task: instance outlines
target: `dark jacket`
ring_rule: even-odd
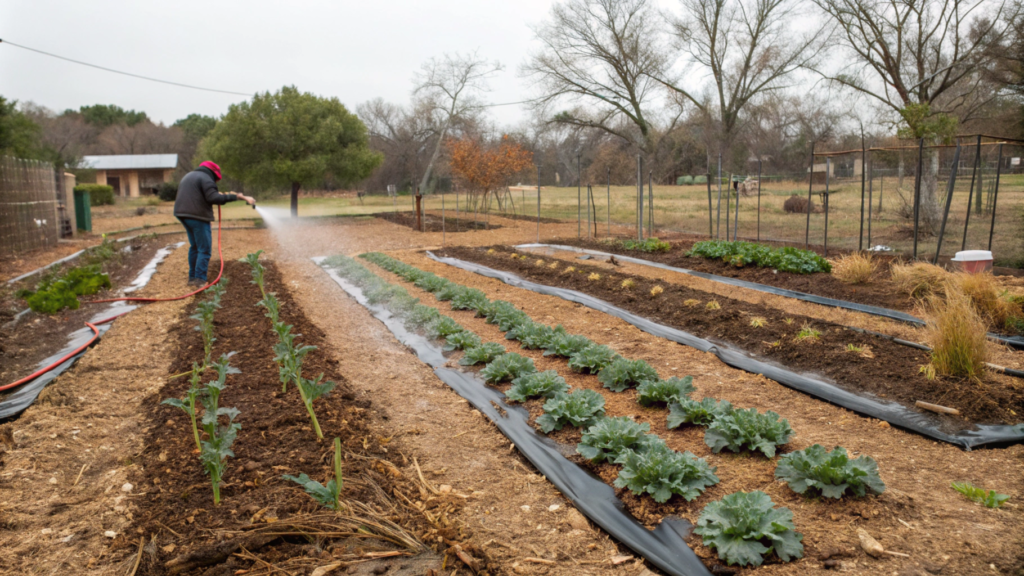
[[[179,183],[174,209],[174,216],[181,218],[190,218],[210,222],[214,220],[212,205],[222,205],[237,199],[235,194],[220,194],[212,171],[204,166],[185,175]]]

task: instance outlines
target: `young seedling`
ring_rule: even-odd
[[[313,407],[313,402],[317,399],[327,394],[337,386],[333,381],[322,382],[324,374],[322,373],[314,379],[307,379],[298,374],[295,383],[300,393],[301,398],[311,419],[316,434],[319,440],[324,438]]]
[[[294,341],[296,337],[302,335],[290,333],[292,326],[278,322],[274,327],[280,341],[274,345],[275,359],[279,366],[279,376],[282,382],[282,392],[286,392],[288,383],[297,379],[301,373],[301,365],[306,355],[317,347],[308,345],[296,346]]]
[[[259,261],[259,257],[263,253],[263,249],[253,253],[247,254],[244,259],[252,268],[252,283],[257,285],[260,290],[262,296],[265,298],[266,294],[264,291],[264,277],[265,269]]]
[[[207,383],[202,402],[204,409],[202,426],[207,435],[207,439],[200,442],[201,460],[206,472],[210,475],[215,505],[220,504],[220,488],[227,465],[227,458],[235,457],[231,448],[242,425],[234,421],[240,412],[234,408],[224,408],[219,406],[219,398],[226,386],[226,375],[241,373],[238,369],[231,367],[228,362],[232,354],[224,354],[215,364],[217,372],[217,379]],[[220,416],[228,417],[228,423],[224,426],[220,425]]]
[[[626,279],[622,281],[621,285],[622,289],[627,290],[629,290],[633,288],[636,284],[634,280],[632,279]]]
[[[700,305],[700,301],[695,299],[688,299],[684,300],[683,304],[688,307],[695,307]]]
[[[706,310],[717,310],[721,309],[721,307],[717,300],[712,300],[705,305]]]
[[[804,324],[799,332],[796,337],[796,341],[811,340],[816,340],[820,338],[821,332],[815,329],[808,324]]]
[[[196,401],[201,391],[200,384],[201,376],[203,371],[197,362],[193,362],[190,383],[190,388],[186,391],[185,395],[182,399],[172,398],[165,399],[161,403],[181,409],[189,416],[196,444],[198,450],[202,450],[198,429],[196,415]]]
[[[1010,496],[998,493],[993,490],[985,490],[974,486],[969,482],[953,482],[951,486],[967,498],[972,501],[980,503],[989,508],[998,508],[1005,502],[1010,499]]]
[[[593,281],[595,281],[600,280],[601,276],[597,273],[592,273],[588,275],[588,280]]]
[[[343,508],[340,497],[343,486],[343,478],[341,464],[341,447],[340,438],[334,438],[334,468],[335,478],[328,481],[325,486],[311,479],[303,472],[297,477],[283,474],[282,479],[293,481],[303,487],[306,492],[324,507],[337,511]]]
[[[755,328],[759,328],[763,327],[767,325],[767,320],[762,317],[755,317],[751,319],[750,326]]]
[[[859,346],[857,346],[853,344],[847,344],[846,349],[847,351],[854,352],[859,354],[859,353],[863,352],[863,348]]]

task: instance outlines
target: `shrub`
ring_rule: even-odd
[[[175,201],[178,189],[178,182],[161,182],[157,188],[157,196],[160,200],[172,202]]]
[[[771,498],[761,490],[748,493],[742,492],[733,493],[707,505],[700,515],[695,533],[701,535],[704,545],[717,551],[718,555],[729,564],[760,566],[763,561],[763,556],[774,551],[780,559],[787,562],[803,556],[802,534],[796,532],[792,512],[786,508],[775,509]]]
[[[602,418],[583,432],[581,441],[577,446],[577,452],[590,461],[597,463],[605,461],[614,462],[626,451],[636,447],[650,430],[650,423],[638,423],[626,416],[613,418]]]
[[[832,274],[841,281],[848,284],[862,284],[867,283],[877,267],[876,264],[870,254],[865,255],[859,254],[851,254],[832,261]]]
[[[923,262],[919,262],[907,265],[895,264],[890,268],[891,278],[898,291],[916,298],[922,298],[935,293],[940,293],[950,274],[941,267]]]
[[[792,195],[783,203],[783,210],[787,213],[806,214],[808,210],[808,199],[804,197],[796,195]],[[810,201],[810,211],[814,213],[815,209],[813,201]]]
[[[688,399],[694,388],[692,384],[692,376],[685,376],[684,378],[672,377],[667,380],[654,379],[641,382],[638,387],[638,396],[637,401],[645,407],[657,403],[678,403]]]
[[[986,345],[986,325],[973,307],[970,298],[962,291],[948,283],[944,299],[934,294],[928,299],[930,312],[925,331],[926,342],[932,347],[931,358],[931,365],[937,373],[951,376],[979,378],[985,368],[988,352]]]
[[[551,336],[545,349],[544,356],[553,355],[565,357],[570,357],[592,344],[590,340],[584,336],[580,335],[572,335],[567,333],[563,331]]]
[[[661,503],[667,502],[674,494],[678,494],[688,501],[692,501],[701,495],[707,487],[718,483],[719,479],[714,473],[716,468],[710,467],[706,461],[689,452],[680,453],[670,449],[662,442],[657,442],[640,451],[627,450],[615,461],[623,466],[614,483],[616,487],[627,488],[635,495],[649,493],[656,502]]]
[[[592,344],[569,357],[568,366],[573,370],[578,372],[595,374],[600,372],[614,361],[618,356],[613,350],[604,345]]]
[[[671,243],[662,241],[655,237],[651,237],[641,241],[629,239],[622,241],[621,246],[627,250],[636,250],[650,253],[653,252],[665,252],[671,249]]]
[[[467,349],[459,363],[460,365],[471,366],[480,363],[489,363],[498,356],[505,353],[505,349],[499,344],[491,342],[487,342]]]
[[[622,392],[630,387],[636,386],[645,381],[657,381],[659,377],[656,370],[643,360],[628,360],[624,358],[618,357],[600,371],[598,379],[604,387],[608,388],[615,392]]]
[[[114,187],[108,185],[94,184],[80,184],[75,186],[73,190],[80,193],[90,193],[90,206],[111,205],[115,203]]]
[[[480,373],[486,382],[493,383],[499,383],[506,380],[512,380],[520,377],[524,375],[537,372],[532,360],[515,353],[508,353],[497,357],[486,366]]]
[[[777,446],[786,444],[793,434],[787,420],[781,419],[777,413],[770,411],[763,414],[753,408],[745,410],[733,410],[714,419],[705,433],[705,442],[716,454],[725,448],[738,453],[745,447],[751,450],[760,451],[769,458],[774,457]]]
[[[696,184],[706,184],[708,180],[707,176],[702,174],[703,175],[697,175],[693,176],[693,183]]]
[[[800,494],[806,493],[808,489],[813,489],[821,493],[824,497],[838,499],[848,492],[858,497],[862,497],[869,493],[881,494],[885,489],[885,485],[879,477],[877,464],[871,457],[863,456],[850,460],[845,449],[837,446],[830,453],[818,443],[806,449],[781,456],[776,468],[775,477],[780,480],[786,481],[791,489]]]
[[[710,425],[715,419],[732,411],[732,404],[726,400],[718,401],[710,397],[706,397],[698,402],[688,398],[677,402],[673,402],[669,404],[670,411],[668,416],[667,427],[671,429],[676,428],[685,423],[703,426]]]
[[[598,418],[604,415],[604,409],[605,401],[602,395],[592,390],[586,389],[575,391],[569,394],[559,393],[545,402],[543,407],[544,413],[537,418],[537,423],[545,434],[555,430],[561,430],[564,425],[568,424],[575,427],[591,426]]]
[[[565,393],[569,391],[569,387],[564,379],[554,370],[549,370],[542,372],[535,372],[518,377],[513,380],[511,388],[506,393],[506,399],[518,402],[524,402],[532,397],[539,397],[550,398],[559,393]]]

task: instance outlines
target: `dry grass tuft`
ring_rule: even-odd
[[[1021,309],[1019,305],[1001,297],[1003,290],[994,276],[990,273],[967,274],[962,272],[953,275],[953,280],[960,289],[970,298],[978,313],[988,321],[990,327],[999,328],[1004,326],[1008,318],[1021,315]]]
[[[721,307],[717,300],[713,300],[709,302],[708,302],[705,307],[708,310],[717,310],[721,309]]]
[[[941,293],[951,273],[938,266],[922,262],[918,262],[908,265],[896,264],[891,267],[891,277],[898,290],[915,298],[924,298],[930,295]]]
[[[557,268],[559,264],[556,260],[549,265],[549,268],[553,269],[557,269]]]
[[[632,279],[626,279],[621,283],[621,287],[626,290],[632,289],[635,285],[635,281]]]
[[[588,280],[593,281],[595,281],[600,280],[601,276],[597,273],[592,273],[588,276]]]
[[[563,270],[563,273],[570,273],[575,271],[576,269],[572,266],[570,266]]]
[[[683,304],[688,307],[695,307],[699,305],[700,305],[700,301],[695,299],[687,299],[683,301]]]
[[[976,310],[969,295],[962,290],[953,280],[944,284],[945,299],[936,294],[927,299],[930,312],[926,332],[926,340],[933,349],[931,365],[938,374],[977,379],[982,375],[987,358],[986,338],[987,328],[983,319]]]
[[[538,259],[535,261],[535,265],[538,267],[544,266],[545,264],[545,263],[542,259]]]
[[[655,286],[650,292],[652,297],[656,297],[664,292],[664,289],[660,286]]]
[[[832,261],[832,275],[841,281],[848,284],[863,284],[868,282],[877,268],[877,264],[873,259],[870,254],[851,254]]]
[[[759,328],[763,327],[767,325],[767,320],[763,317],[753,317],[750,322],[750,326],[755,328]]]

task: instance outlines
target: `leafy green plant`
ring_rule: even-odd
[[[821,335],[820,331],[815,329],[810,325],[805,323],[800,330],[796,336],[796,340],[815,340],[819,339]]]
[[[197,423],[197,412],[196,408],[197,400],[202,390],[200,386],[203,369],[198,363],[193,362],[189,388],[181,399],[175,398],[169,398],[165,399],[160,403],[181,409],[189,416],[197,449],[202,450]]]
[[[215,297],[203,301],[197,304],[195,313],[189,317],[192,319],[197,320],[198,324],[194,329],[200,331],[203,342],[204,350],[203,368],[209,366],[211,362],[212,347],[217,338],[214,335],[214,315],[217,309],[220,308],[219,297],[215,292]]]
[[[561,430],[564,425],[568,424],[575,427],[591,426],[597,418],[604,415],[604,408],[605,402],[603,396],[597,392],[587,389],[567,393],[559,393],[546,401],[543,407],[544,413],[535,420],[545,434],[555,430]]]
[[[802,534],[795,531],[792,512],[787,508],[774,508],[774,504],[768,495],[760,491],[733,493],[707,505],[700,515],[695,533],[702,536],[704,545],[717,551],[718,555],[729,564],[761,566],[764,556],[774,551],[783,562],[803,557]]]
[[[516,308],[510,303],[503,301],[493,301],[481,310],[488,323],[494,324],[498,325],[499,329],[506,332],[517,326],[533,323],[526,313]]]
[[[341,463],[341,445],[340,438],[334,438],[334,467],[335,477],[327,482],[326,487],[311,479],[303,472],[297,477],[283,474],[282,479],[293,481],[303,487],[306,492],[324,507],[337,511],[343,509],[340,496],[343,488],[343,479]]]
[[[461,289],[456,292],[451,299],[450,305],[453,310],[478,310],[484,307],[489,301],[483,292],[474,288],[460,287]]]
[[[451,283],[447,279],[428,273],[414,282],[414,286],[434,294]]]
[[[282,392],[286,392],[288,383],[294,381],[301,372],[301,367],[306,355],[317,348],[311,345],[296,345],[295,338],[302,335],[290,333],[292,326],[281,322],[275,322],[274,327],[280,340],[274,345],[275,359],[279,367],[279,377],[282,383]]]
[[[604,461],[614,462],[625,451],[637,447],[643,437],[650,432],[650,423],[638,423],[626,416],[612,418],[606,417],[599,420],[583,432],[581,441],[577,446],[577,452],[589,460],[596,463]]]
[[[570,357],[587,347],[593,344],[589,339],[581,335],[573,335],[562,331],[551,336],[545,347],[545,356],[552,355]]]
[[[710,425],[715,419],[732,411],[732,404],[726,400],[718,401],[710,397],[706,397],[698,402],[688,398],[675,402],[670,402],[669,407],[670,411],[668,416],[667,427],[672,430],[685,423],[703,426]]]
[[[36,287],[36,291],[23,290],[18,292],[18,296],[25,299],[30,308],[35,312],[52,315],[66,308],[77,309],[81,306],[77,296],[92,295],[101,289],[112,287],[107,274],[101,272],[98,265],[73,268],[57,279],[48,275]]]
[[[656,370],[643,360],[630,360],[620,357],[615,357],[613,361],[602,369],[598,377],[599,383],[615,392],[622,392],[645,381],[657,381],[659,377]]]
[[[235,420],[239,413],[238,409],[219,407],[220,395],[226,387],[226,375],[241,373],[228,364],[232,353],[223,355],[214,363],[217,373],[217,378],[207,383],[201,401],[205,410],[201,422],[203,429],[206,433],[206,439],[200,442],[200,460],[211,480],[215,506],[220,503],[220,488],[227,466],[227,459],[235,456],[231,448],[241,427]],[[220,425],[221,416],[228,418],[227,425]]]
[[[715,474],[716,468],[709,466],[706,461],[689,452],[680,453],[670,449],[662,442],[650,444],[642,451],[627,450],[615,461],[623,466],[613,485],[620,488],[628,488],[633,494],[640,495],[648,492],[657,503],[667,502],[673,494],[678,494],[686,500],[691,501],[700,496],[707,487],[718,483],[719,479]]]
[[[799,249],[791,247],[773,248],[764,245],[747,242],[735,242],[716,240],[697,242],[687,255],[721,260],[738,267],[753,264],[759,267],[775,268],[779,271],[806,274],[821,272],[829,273],[832,268],[829,262],[812,251]]]
[[[419,304],[416,304],[405,318],[405,323],[414,327],[421,328],[430,325],[439,319],[441,315],[436,308]]]
[[[322,373],[314,379],[310,379],[303,377],[299,374],[295,381],[296,386],[299,390],[301,399],[311,419],[316,434],[319,439],[324,438],[314,410],[313,403],[318,398],[325,396],[336,387],[336,383],[332,381],[323,381],[324,374]]]
[[[280,304],[276,297],[276,293],[272,292],[263,294],[263,299],[256,304],[263,306],[267,311],[264,315],[272,320],[272,324],[276,324],[279,320],[279,314]]]
[[[261,294],[265,299],[266,295],[264,289],[264,279],[265,269],[259,261],[259,257],[263,253],[263,249],[256,252],[247,254],[243,260],[250,265],[253,280],[251,282],[256,285],[260,290]]]
[[[627,250],[637,250],[650,253],[653,252],[666,252],[670,250],[671,246],[670,242],[661,241],[655,237],[650,237],[642,241],[628,239],[621,242],[622,247]]]
[[[808,489],[815,489],[825,497],[838,499],[848,492],[858,497],[862,497],[869,493],[881,494],[885,489],[885,485],[879,477],[877,464],[871,457],[863,456],[850,460],[844,447],[837,447],[829,452],[818,443],[806,449],[781,456],[774,475],[778,479],[786,481],[791,489],[800,494],[806,493]]]
[[[959,492],[969,500],[980,503],[989,508],[998,508],[1005,502],[1010,499],[1010,496],[998,493],[993,490],[985,490],[974,486],[969,482],[952,482],[951,487]]]
[[[485,382],[494,383],[499,383],[506,380],[512,380],[520,377],[524,375],[537,372],[536,368],[532,360],[515,353],[509,353],[500,355],[492,361],[480,372],[480,376],[484,378]]]
[[[688,399],[694,388],[692,384],[693,376],[685,376],[684,378],[672,377],[667,380],[652,379],[641,382],[637,389],[638,393],[637,401],[644,406],[649,406],[656,403],[678,403]],[[601,377],[605,376],[603,371]]]
[[[431,338],[444,338],[457,333],[465,331],[466,330],[451,317],[441,315],[424,329]]]
[[[488,342],[466,349],[462,359],[460,359],[459,364],[465,366],[471,366],[480,363],[489,363],[497,357],[505,353],[505,349],[499,343]]]
[[[569,387],[564,379],[554,369],[541,372],[535,372],[517,377],[512,381],[512,386],[506,393],[506,399],[518,402],[524,402],[532,397],[540,397],[549,398],[559,393],[569,392]]]
[[[475,333],[465,330],[448,335],[445,339],[446,342],[444,346],[444,351],[450,351],[463,349],[467,350],[481,346],[481,339]]]
[[[453,282],[449,282],[434,293],[436,299],[440,301],[450,301],[457,295],[462,293],[465,287]]]
[[[777,413],[770,411],[763,414],[753,408],[745,410],[733,410],[717,417],[709,426],[705,434],[705,442],[716,454],[725,448],[738,453],[745,447],[762,453],[770,458],[775,455],[776,447],[787,443],[793,434],[787,420],[781,419]]]
[[[579,372],[595,374],[600,372],[613,363],[619,356],[611,349],[604,345],[592,344],[570,356],[568,366],[573,370]]]

